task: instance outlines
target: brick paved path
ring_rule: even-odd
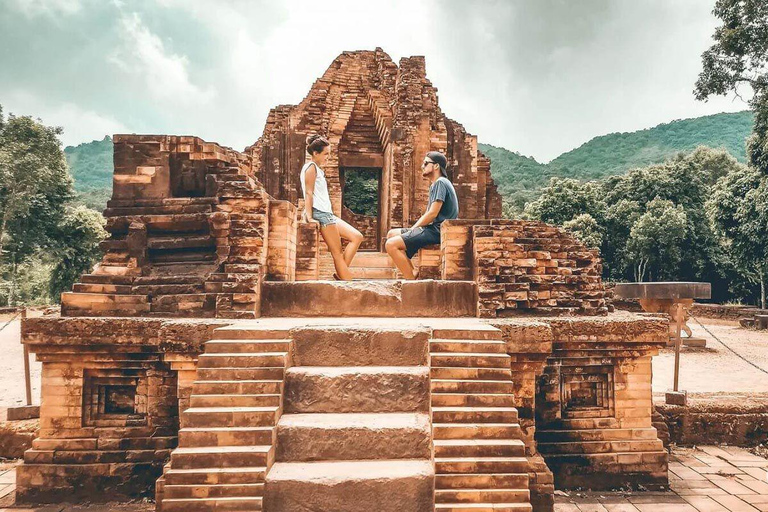
[[[670,474],[671,492],[601,493],[585,493],[569,492],[567,496],[556,496],[555,512],[768,512],[768,459],[758,457],[741,448],[727,447],[702,446],[695,448],[676,448],[670,457]],[[37,508],[0,508],[0,512],[8,511],[19,512],[96,512],[107,511],[130,512],[149,512],[155,510],[152,503],[136,503],[132,504],[84,505],[53,505]],[[0,464],[0,507],[12,507],[14,501],[15,463]]]
[[[671,492],[603,493],[580,493],[570,492],[568,496],[556,496],[555,512],[762,512],[768,512],[768,459],[758,457],[741,448],[727,447],[702,446],[695,448],[677,448],[672,453],[669,463]]]

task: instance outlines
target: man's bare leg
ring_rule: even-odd
[[[397,235],[387,239],[385,246],[387,252],[397,267],[406,279],[411,280],[415,280],[414,270],[413,266],[409,258],[407,257],[405,244],[401,236]]]

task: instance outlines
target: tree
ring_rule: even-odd
[[[722,25],[717,27],[713,36],[714,44],[702,54],[702,70],[696,83],[694,92],[697,99],[705,100],[714,95],[724,95],[732,91],[740,96],[744,93],[745,86],[752,94],[749,104],[755,114],[753,133],[748,142],[748,155],[751,163],[765,175],[768,175],[768,3],[763,0],[717,0],[713,14],[722,20]]]
[[[10,269],[11,279],[11,303],[13,303],[17,269],[19,263],[39,249],[52,246],[59,222],[63,218],[65,203],[72,198],[72,180],[69,175],[60,142],[57,137],[61,132],[60,128],[47,127],[29,117],[16,117],[12,115],[3,123],[0,133],[0,261]]]
[[[687,220],[685,212],[682,206],[674,204],[668,200],[656,198],[649,203],[647,210],[635,223],[631,229],[627,247],[628,258],[635,264],[634,271],[634,281],[644,281],[646,277],[664,278],[675,275],[683,253],[682,244],[686,234]]]
[[[563,224],[564,229],[571,232],[581,242],[590,248],[597,248],[601,247],[603,240],[602,229],[594,218],[589,214],[585,213],[577,216],[571,220]]]
[[[752,282],[760,284],[761,292],[760,296],[762,308],[766,308],[766,279],[768,275],[768,258],[766,254],[768,243],[766,208],[768,203],[766,181],[757,170],[751,167],[740,166],[718,181],[707,203],[707,209],[724,240],[727,248],[737,263],[742,274]]]
[[[552,178],[538,199],[526,206],[525,214],[529,217],[560,225],[583,213],[588,213],[599,222],[603,208],[599,182],[582,182],[569,178]]]
[[[69,290],[80,275],[85,272],[90,271],[101,255],[99,243],[107,237],[107,233],[104,228],[105,220],[101,214],[82,205],[77,205],[68,209],[65,217],[58,227],[58,234],[53,254],[57,262],[51,273],[49,289],[50,296],[57,302],[62,291]]]

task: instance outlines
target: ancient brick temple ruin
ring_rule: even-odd
[[[194,137],[115,135],[113,196],[105,213],[109,236],[102,261],[62,298],[61,314],[25,320],[22,340],[43,364],[40,435],[17,472],[19,501],[102,500],[155,493],[158,510],[375,511],[552,510],[554,488],[666,487],[668,458],[651,423],[651,358],[667,341],[667,319],[608,311],[598,255],[558,228],[537,222],[500,220],[500,200],[475,137],[442,114],[421,57],[403,58],[398,65],[379,49],[339,55],[301,104],[272,110],[262,137],[242,153]],[[329,282],[330,259],[315,226],[299,222],[300,201],[297,177],[304,159],[304,136],[315,131],[326,133],[334,145],[327,171],[335,212],[362,226],[371,243],[352,262],[357,282]],[[421,271],[419,281],[401,282],[381,246],[382,235],[391,227],[410,225],[424,209],[428,185],[420,176],[419,163],[428,149],[445,151],[460,200],[462,219],[443,224],[441,245],[423,249],[415,259]],[[362,169],[378,179],[377,215],[365,218],[344,208],[345,176]]]

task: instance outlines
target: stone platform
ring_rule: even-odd
[[[468,504],[507,504],[506,510],[551,510],[554,486],[608,488],[629,484],[661,488],[666,486],[666,455],[651,424],[650,356],[665,343],[667,326],[664,319],[622,313],[605,317],[465,318],[279,317],[252,320],[44,317],[26,320],[22,337],[43,363],[44,396],[40,435],[18,472],[17,490],[21,501],[56,501],[64,497],[94,500],[148,494],[171,454],[156,491],[163,510],[210,510],[224,506],[283,510],[277,503],[288,496],[302,506],[335,507],[349,489],[366,489],[358,510],[370,510],[364,501],[391,495],[399,510],[423,510],[435,500],[438,510],[459,510]],[[365,476],[369,465],[377,484],[345,480],[341,474]],[[403,468],[387,461],[413,461]]]

